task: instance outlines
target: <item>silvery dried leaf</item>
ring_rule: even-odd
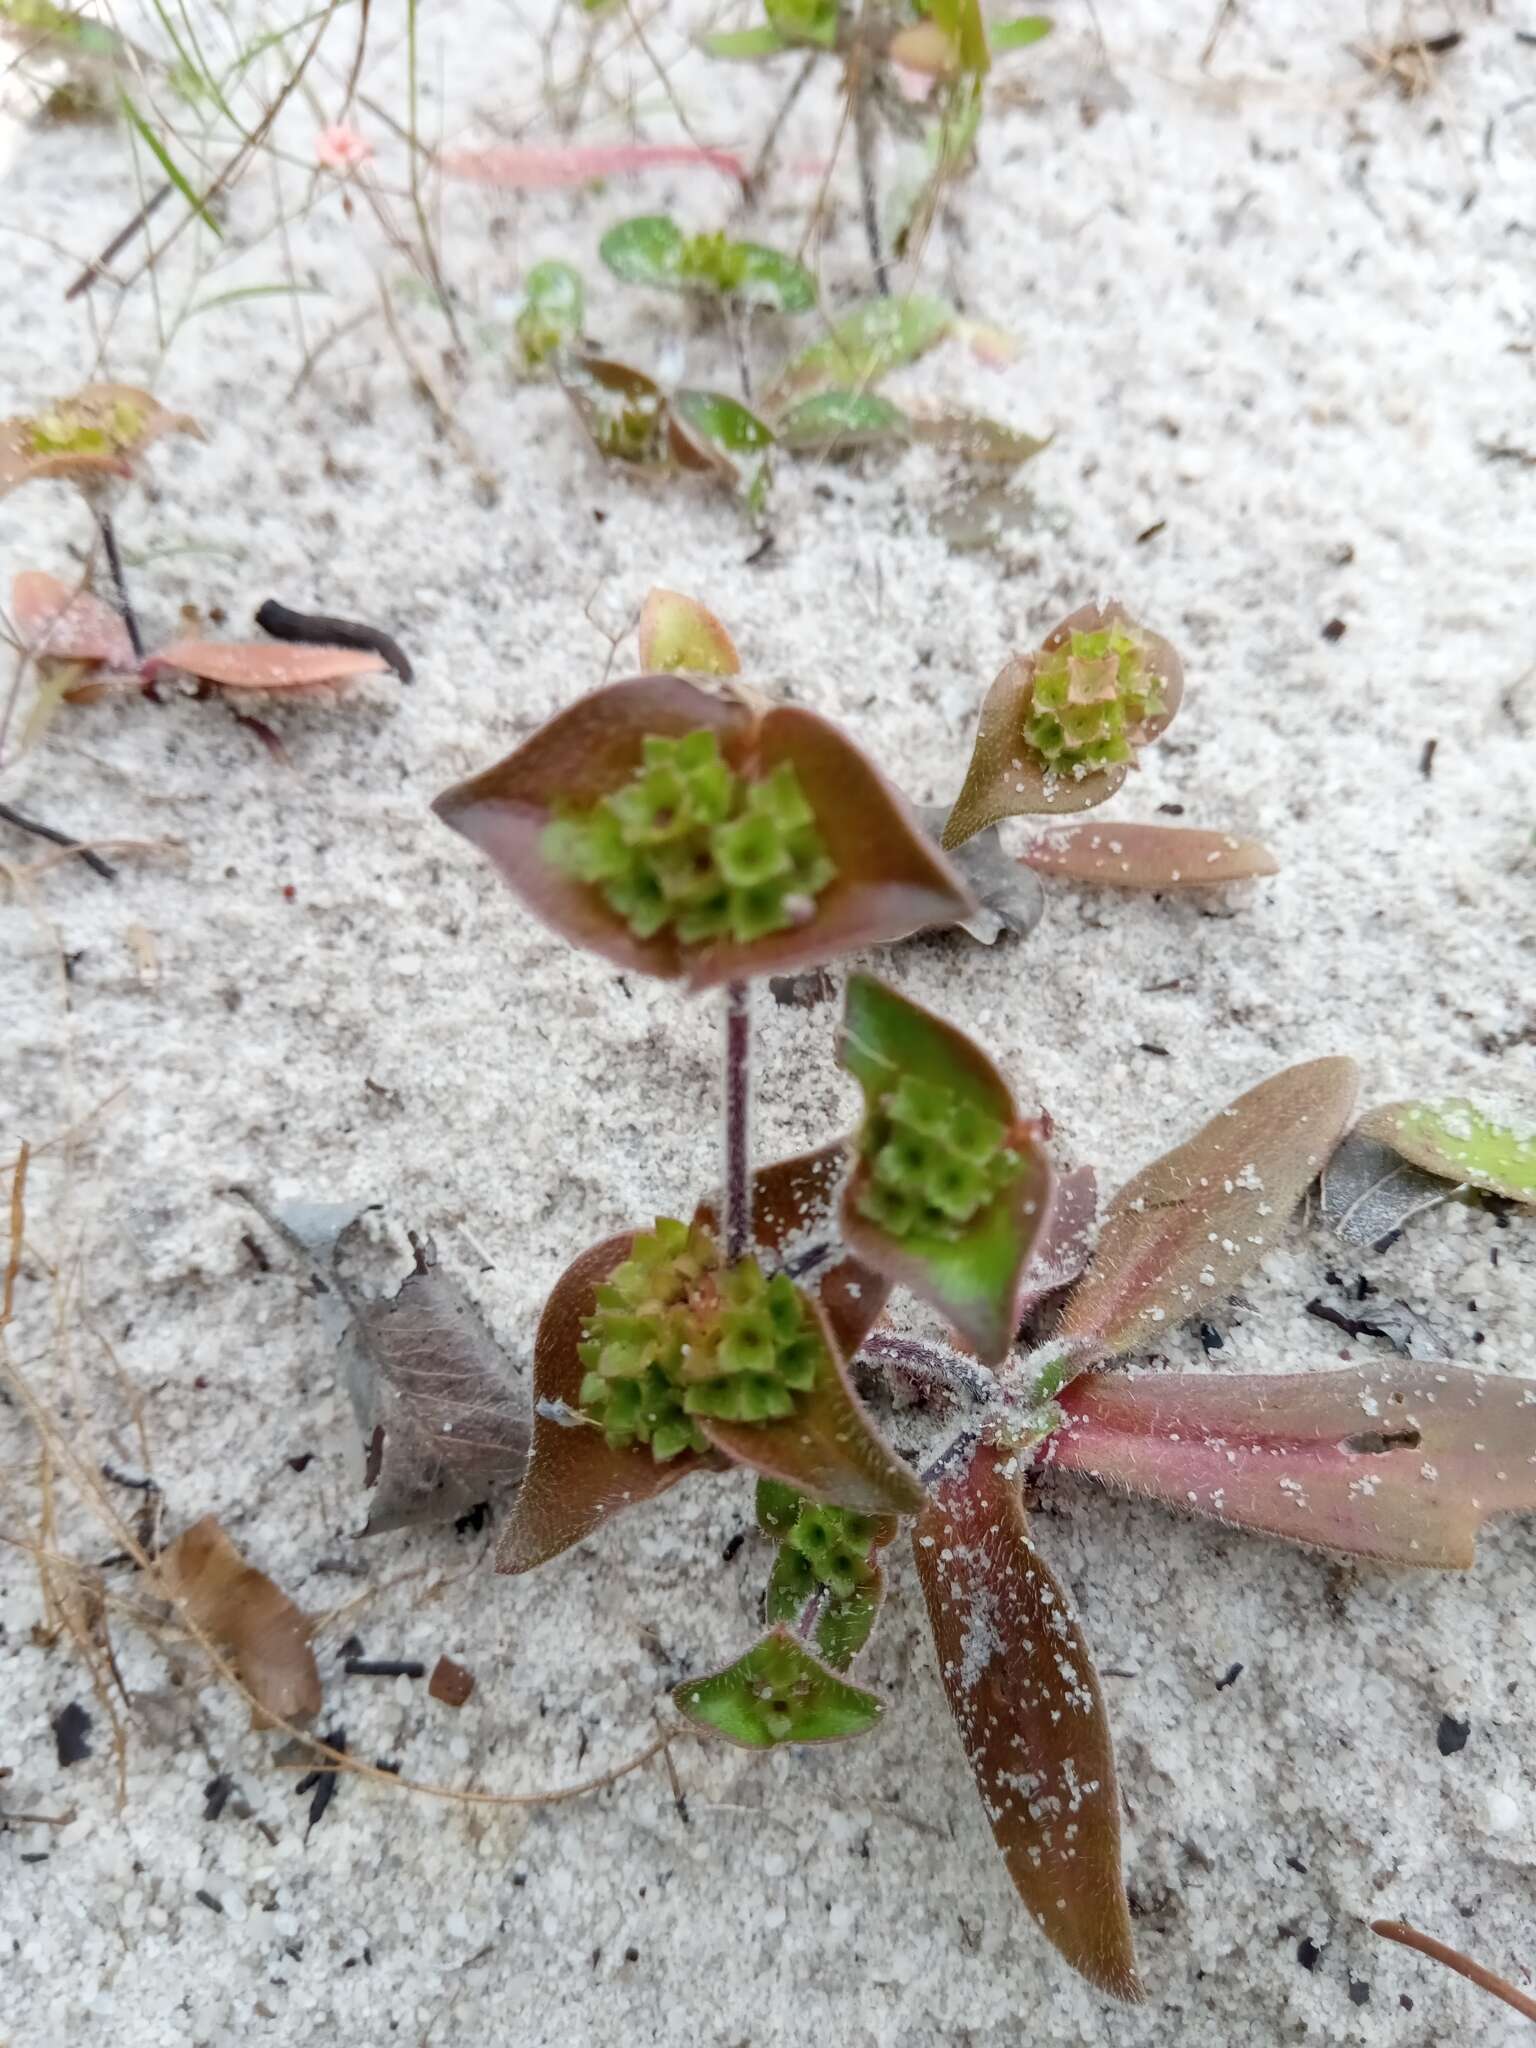
[[[947,854],[969,885],[981,906],[977,915],[956,925],[979,943],[991,946],[1006,930],[1024,936],[1039,922],[1045,907],[1045,891],[1033,869],[1009,856],[1002,847],[997,828],[992,825]],[[949,805],[913,807],[926,832],[938,843],[949,814]]]
[[[416,1246],[417,1266],[394,1296],[365,1303],[357,1310],[348,1346],[347,1379],[365,1450],[364,1484],[370,1493],[365,1534],[458,1518],[495,1493],[514,1490],[522,1479],[530,1433],[528,1392],[468,1296],[435,1266],[430,1243]]]
[[[1374,1246],[1401,1228],[1415,1215],[1446,1200],[1455,1191],[1450,1183],[1409,1164],[1391,1147],[1355,1133],[1347,1137],[1332,1155],[1322,1175],[1320,1209],[1325,1225],[1348,1243]]]

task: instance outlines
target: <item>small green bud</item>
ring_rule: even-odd
[[[703,728],[675,740],[650,734],[643,741],[641,767],[629,782],[584,812],[569,810],[554,819],[541,837],[541,855],[555,869],[595,888],[640,939],[651,938],[670,927],[685,947],[728,936],[743,944],[801,922],[836,874],[792,765],[785,762],[758,783],[746,783],[736,776],[719,754],[717,736]]]
[[[901,1077],[868,1117],[860,1145],[871,1171],[857,1202],[861,1213],[896,1238],[923,1236],[955,1239],[1023,1169],[1023,1160],[1006,1142],[1005,1125],[941,1084],[908,1074]]]
[[[1053,773],[1075,774],[1132,760],[1138,730],[1164,709],[1162,681],[1151,669],[1141,636],[1121,623],[1090,631],[1072,631],[1061,647],[1036,655],[1023,737]]]

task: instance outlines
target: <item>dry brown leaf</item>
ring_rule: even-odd
[[[321,1683],[310,1640],[311,1622],[268,1576],[247,1562],[212,1513],[186,1529],[158,1559],[155,1569],[167,1597],[177,1604],[197,1628],[230,1653],[240,1680],[253,1697],[255,1727],[278,1721],[306,1722],[320,1711]]]

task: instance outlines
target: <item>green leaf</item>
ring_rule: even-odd
[[[771,28],[787,43],[810,44],[829,49],[835,45],[838,19],[838,0],[765,0],[764,10]]]
[[[743,31],[714,33],[704,36],[699,45],[706,54],[721,59],[735,61],[756,61],[780,53],[790,46],[770,24]]]
[[[845,1598],[828,1600],[816,1623],[816,1643],[827,1663],[839,1671],[845,1670],[867,1642],[874,1626],[883,1593],[883,1574],[878,1566],[873,1566],[867,1580]]]
[[[685,237],[674,221],[664,216],[641,216],[619,224],[603,237],[599,251],[609,268],[625,281],[668,290],[712,293],[782,312],[800,312],[815,306],[815,281],[800,263],[760,244],[734,241],[719,233]]]
[[[603,236],[599,246],[599,255],[612,272],[626,282],[676,289],[683,288],[682,268],[685,238],[677,224],[666,216],[640,216],[620,223]]]
[[[877,298],[861,305],[835,323],[826,338],[792,360],[779,380],[770,403],[779,407],[824,391],[873,384],[889,371],[916,359],[941,340],[954,319],[953,309],[944,301],[927,295],[913,295],[903,299]]]
[[[120,87],[119,91],[124,112],[176,190],[180,192],[194,213],[200,217],[220,240],[224,232],[170,155],[161,139],[154,131],[127,92]]]
[[[539,367],[560,348],[580,341],[584,324],[585,306],[584,283],[579,273],[571,265],[553,259],[536,264],[527,275],[524,301],[514,325],[526,366],[531,369]]]
[[[1369,1113],[1359,1125],[1359,1133],[1388,1145],[1411,1164],[1446,1180],[1483,1189],[1525,1204],[1536,1203],[1536,1118],[1528,1117],[1519,1125],[1491,1115],[1463,1097],[1433,1101],[1405,1101],[1388,1104]]]
[[[858,1256],[940,1309],[988,1364],[1005,1358],[1016,1333],[1026,1270],[1049,1210],[1052,1178],[1031,1126],[1021,1123],[1010,1091],[981,1051],[954,1028],[867,975],[853,974],[848,982],[840,1061],[865,1090],[866,1112],[857,1162],[844,1197],[844,1239]]]
[[[758,1526],[762,1533],[777,1538],[786,1536],[796,1521],[804,1504],[804,1496],[796,1489],[774,1479],[758,1478],[755,1497],[755,1509]]]
[[[978,0],[929,0],[925,10],[934,22],[942,29],[954,48],[957,68],[980,76],[990,67],[987,29]]]
[[[782,1625],[771,1631],[733,1664],[705,1678],[685,1682],[672,1690],[673,1703],[686,1720],[710,1728],[740,1746],[755,1748],[834,1740],[865,1733],[880,1720],[884,1707],[873,1694],[847,1684],[804,1648]]]
[[[196,303],[185,313],[186,320],[223,306],[249,300],[281,296],[327,295],[325,286],[275,282],[274,283],[233,288]]]
[[[994,53],[1024,48],[1045,38],[1052,32],[1053,24],[1050,18],[1041,16],[1026,16],[1004,23],[993,23],[989,30],[990,43]]]
[[[725,394],[685,388],[673,393],[670,409],[671,441],[674,457],[683,465],[697,468],[714,467],[744,492],[749,506],[756,509],[766,488],[768,474],[767,457],[775,438],[770,428],[740,402]]]
[[[807,312],[816,305],[816,286],[811,274],[794,259],[759,244],[742,242],[729,245],[739,264],[739,274],[730,294],[745,303],[785,313]]]
[[[648,673],[679,673],[731,675],[740,674],[740,658],[726,630],[716,616],[699,602],[678,593],[655,586],[643,601],[638,628],[640,663]]]
[[[776,427],[779,443],[794,452],[846,452],[863,447],[904,442],[910,437],[907,417],[896,405],[875,393],[832,389],[802,401],[787,412]]]

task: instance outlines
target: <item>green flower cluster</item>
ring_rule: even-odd
[[[128,401],[118,398],[109,405],[82,403],[62,405],[34,418],[30,423],[32,450],[41,457],[62,454],[117,454],[136,443],[145,423],[142,410]]]
[[[784,763],[764,779],[746,783],[723,762],[714,732],[698,730],[676,740],[646,736],[641,767],[629,782],[584,812],[569,812],[547,827],[540,844],[544,859],[562,872],[597,888],[638,938],[650,939],[670,927],[684,946],[728,937],[743,944],[804,921],[835,874],[792,764]]]
[[[942,1085],[906,1074],[867,1120],[861,1147],[870,1167],[869,1178],[858,1199],[859,1212],[896,1237],[958,1238],[981,1210],[1024,1169],[1022,1157],[1005,1142],[1005,1125]]]
[[[1134,633],[1117,624],[1093,632],[1074,631],[1060,648],[1036,656],[1025,739],[1056,773],[1083,772],[1130,761],[1140,728],[1163,709],[1161,680],[1149,667],[1143,645]]]
[[[757,1491],[757,1514],[760,1527],[779,1542],[766,1594],[765,1620],[795,1624],[815,1601],[816,1642],[821,1653],[835,1669],[846,1669],[872,1631],[880,1597],[881,1575],[872,1553],[894,1536],[896,1521],[810,1501],[782,1482],[760,1478]]]
[[[595,1309],[584,1325],[578,1353],[584,1370],[578,1401],[615,1449],[648,1443],[656,1462],[708,1447],[699,1418],[760,1424],[793,1413],[797,1396],[812,1389],[824,1365],[824,1344],[806,1303],[785,1274],[765,1279],[754,1259],[722,1271],[717,1250],[707,1231],[659,1218],[653,1232],[637,1236],[630,1255],[596,1291]]]

